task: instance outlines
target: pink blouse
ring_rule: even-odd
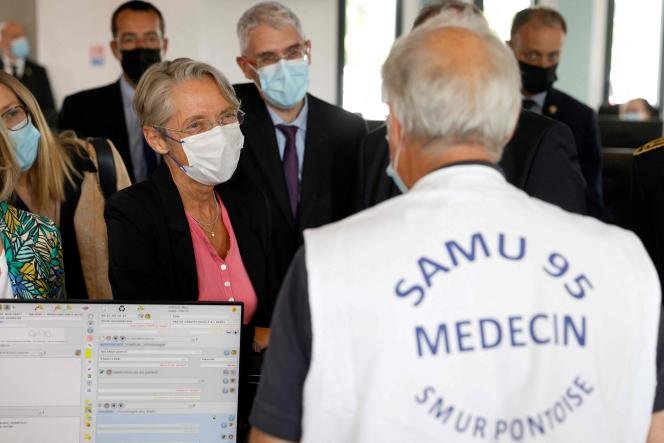
[[[198,279],[199,301],[240,301],[244,303],[244,311],[243,324],[249,324],[256,310],[257,304],[257,297],[242,260],[234,232],[225,207],[220,198],[216,196],[220,204],[221,219],[229,235],[230,245],[226,258],[222,259],[217,253],[205,232],[188,212],[186,214],[192,237]]]

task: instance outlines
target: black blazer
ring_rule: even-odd
[[[552,88],[547,93],[543,108],[542,114],[562,122],[569,126],[573,134],[578,152],[580,166],[587,184],[587,198],[590,214],[599,217],[603,216],[603,206],[601,160],[602,147],[596,115],[593,109],[561,91]]]
[[[348,215],[352,209],[354,181],[357,176],[357,151],[366,131],[364,120],[355,115],[307,94],[308,113],[300,197],[299,216],[297,220],[292,216],[274,127],[266,106],[255,85],[251,83],[235,85],[236,92],[246,116],[241,128],[245,138],[245,143],[234,179],[241,178],[257,185],[268,199],[273,219],[272,251],[278,282],[282,280],[295,252],[303,242],[302,229],[315,227],[338,220]]]
[[[167,166],[162,163],[147,181],[133,185],[112,195],[106,203],[105,216],[108,232],[109,254],[109,275],[114,299],[131,301],[148,300],[189,301],[198,299],[198,281],[192,240],[182,201]],[[268,313],[272,308],[269,304],[277,287],[272,283],[271,258],[269,254],[270,216],[265,199],[253,185],[236,182],[219,185],[216,189],[226,208],[236,236],[243,262],[258,298],[257,310],[252,323],[257,326],[269,326]]]
[[[664,294],[664,138],[659,138],[635,150],[631,167],[631,185],[628,226],[636,232],[647,249],[659,275],[660,280],[663,284],[662,289]]]
[[[528,111],[522,111],[514,134],[506,146],[499,164],[503,170],[507,181],[535,197],[559,206],[566,210],[582,214],[586,214],[585,189],[585,182],[580,170],[573,138],[569,129],[563,124]],[[400,193],[393,182],[385,173],[385,169],[389,163],[389,149],[385,138],[386,128],[382,125],[367,136],[361,148],[359,187],[357,193],[356,209],[360,210],[374,205]]]
[[[55,127],[57,119],[57,114],[55,107],[54,100],[50,83],[46,69],[40,65],[26,58],[24,71],[22,76],[17,78],[20,82],[28,88],[37,101],[46,119],[50,126]],[[4,64],[0,58],[0,70],[4,69]]]
[[[74,130],[81,137],[103,137],[112,141],[122,158],[132,181],[136,181],[133,175],[133,165],[129,148],[129,142],[120,87],[120,80],[114,83],[104,86],[79,92],[65,98],[59,114],[58,125],[59,130]]]

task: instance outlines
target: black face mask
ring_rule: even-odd
[[[557,64],[548,68],[544,68],[537,66],[524,63],[519,60],[519,65],[521,73],[522,85],[525,92],[535,94],[549,90],[557,78],[556,72]]]
[[[161,49],[136,48],[132,50],[121,50],[122,57],[121,64],[124,72],[134,84],[137,84],[145,71],[153,64],[161,61]]]

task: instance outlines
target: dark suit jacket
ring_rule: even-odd
[[[55,127],[57,119],[57,113],[55,109],[55,105],[50,83],[46,69],[33,61],[26,59],[24,71],[22,77],[18,77],[18,80],[29,89],[37,101],[50,126]],[[4,64],[0,58],[0,70],[4,68]]]
[[[198,281],[192,239],[182,201],[166,164],[161,164],[147,181],[129,187],[112,195],[106,203],[105,216],[107,224],[109,244],[109,273],[114,299],[131,301],[150,300],[189,301],[198,299]],[[270,218],[266,200],[257,189],[250,184],[236,182],[219,185],[216,189],[226,208],[236,236],[243,262],[258,298],[258,307],[252,323],[258,326],[269,326],[268,312],[272,309],[268,304],[276,290],[271,271],[271,258],[269,254]]]
[[[278,281],[281,281],[298,247],[303,243],[302,229],[315,227],[341,219],[350,214],[353,199],[354,181],[357,176],[357,152],[362,139],[366,133],[366,126],[361,118],[308,94],[308,113],[300,197],[299,215],[297,220],[292,216],[274,127],[266,106],[255,85],[251,84],[234,85],[246,116],[241,128],[246,140],[234,178],[242,178],[257,185],[268,198],[273,218],[272,250]]]
[[[601,156],[602,150],[597,119],[594,111],[589,107],[561,91],[553,88],[547,93],[543,108],[543,115],[560,121],[568,125],[574,136],[578,152],[581,169],[587,183],[587,195],[589,210],[591,214],[597,217],[603,216],[602,178],[601,167]]]
[[[585,182],[580,170],[573,138],[569,129],[563,124],[528,111],[522,111],[514,135],[505,147],[503,156],[499,163],[504,172],[507,181],[531,195],[570,211],[583,214],[587,212],[585,197]],[[389,149],[385,138],[386,128],[382,126],[368,135],[361,147],[359,188],[357,194],[360,198],[357,209],[365,209],[400,193],[385,171],[389,161]]]
[[[59,130],[74,130],[81,137],[101,137],[111,139],[123,160],[132,181],[136,181],[133,175],[133,165],[129,148],[129,142],[119,80],[114,83],[104,86],[79,92],[65,98],[59,115],[58,126]]]
[[[631,207],[629,225],[639,236],[650,255],[659,274],[660,282],[664,282],[664,138],[659,138],[635,150],[632,163]]]

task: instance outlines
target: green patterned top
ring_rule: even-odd
[[[64,269],[60,235],[58,229],[50,219],[20,210],[2,201],[0,205],[0,236],[5,254],[9,272],[9,276],[14,298],[29,299],[64,298]]]

